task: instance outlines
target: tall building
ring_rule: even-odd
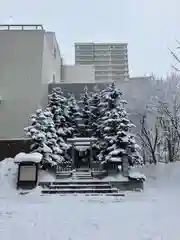
[[[95,69],[95,80],[98,82],[114,81],[123,80],[128,80],[129,78],[128,59],[128,54],[127,43],[75,43],[75,64],[84,65],[93,65]]]

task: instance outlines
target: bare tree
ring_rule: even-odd
[[[156,164],[158,160],[157,157],[156,152],[159,139],[159,131],[157,123],[155,123],[154,128],[149,128],[146,121],[147,116],[148,115],[144,114],[142,115],[141,116],[140,122],[141,124],[141,132],[137,135],[140,137],[142,145],[142,149],[143,155],[144,163],[148,161],[146,160],[149,159],[148,163],[152,163]],[[149,157],[147,156],[150,155]]]
[[[159,122],[161,133],[161,137],[163,140],[164,146],[164,150],[167,150],[168,156],[168,162],[172,162],[178,160],[180,153],[179,146],[180,148],[180,105],[179,96],[175,96],[172,107],[169,106],[169,103],[161,102],[163,101],[158,101],[157,109]]]
[[[175,71],[176,72],[180,72],[180,70],[178,66],[179,63],[180,65],[180,56],[179,58],[177,51],[176,53],[170,49],[169,50],[172,56],[175,61],[175,64],[172,65],[172,67]],[[180,48],[180,42],[177,40],[176,39],[177,45],[176,50],[179,50]]]

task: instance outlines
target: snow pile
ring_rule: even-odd
[[[27,240],[37,239],[52,240],[60,239],[83,240],[100,239],[107,240],[111,239],[140,240],[179,240],[180,233],[179,222],[180,210],[179,206],[180,192],[180,162],[175,163],[151,165],[140,168],[133,169],[133,172],[143,172],[147,177],[145,184],[145,188],[143,192],[134,192],[126,193],[124,198],[97,196],[99,197],[87,196],[40,196],[40,193],[34,194],[23,195],[16,198],[12,197],[2,198],[3,193],[0,188],[0,238],[6,240],[10,239]],[[5,169],[13,163],[13,159],[8,159],[0,164],[0,173],[4,165]],[[34,191],[39,192],[38,188]]]
[[[17,154],[14,159],[14,161],[15,163],[28,162],[40,163],[42,159],[42,154],[38,153],[31,153],[27,154],[22,152],[18,154]]]
[[[121,181],[122,182],[129,181],[127,177],[122,176],[122,174],[120,173],[116,173],[118,174],[112,174],[111,176],[111,174],[104,178],[102,179],[105,181]]]
[[[4,196],[14,194],[16,191],[17,175],[18,171],[18,167],[15,163],[13,158],[8,158],[0,162],[0,190],[1,196]]]
[[[40,170],[39,173],[39,181],[42,182],[50,182],[57,181],[56,176],[48,172],[49,171]]]
[[[146,176],[142,173],[138,171],[135,167],[131,167],[129,171],[129,177],[134,179],[138,179],[136,180],[141,179],[146,180]]]

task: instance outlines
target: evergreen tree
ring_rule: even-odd
[[[51,148],[52,152],[51,156],[53,161],[58,162],[56,163],[61,163],[65,161],[65,151],[64,147],[60,147],[58,143],[58,137],[56,132],[55,125],[53,121],[53,115],[48,108],[47,108],[44,114],[47,119],[46,134],[46,142],[47,146]]]
[[[80,103],[81,108],[82,124],[80,126],[80,136],[83,137],[90,137],[91,135],[92,130],[91,127],[91,110],[89,100],[90,102],[90,97],[88,93],[88,89],[86,86],[84,89],[84,94],[82,95],[79,103]]]
[[[63,96],[63,91],[62,93],[61,88],[54,88],[51,94],[49,94],[48,99],[49,97],[48,106],[48,107],[53,115],[53,119],[57,133],[58,137],[58,141],[61,142],[63,138],[64,141],[65,140],[72,135],[71,130],[72,129],[68,128],[68,118],[69,120],[68,111],[68,107],[67,98]]]
[[[71,137],[78,136],[79,134],[79,121],[82,119],[80,109],[76,100],[73,94],[69,94],[68,103],[68,125],[71,130]]]
[[[105,163],[113,161],[122,161],[124,155],[128,155],[129,161],[129,165],[132,165],[136,163],[140,163],[141,159],[137,152],[137,145],[135,142],[135,137],[131,134],[130,130],[133,125],[127,118],[127,114],[124,108],[124,104],[128,102],[122,100],[122,94],[116,87],[114,82],[109,87],[101,92],[101,116],[99,122],[100,122],[99,129],[100,134],[99,143],[100,154],[99,155],[99,159]]]
[[[32,142],[31,148],[32,152],[37,152],[41,153],[43,157],[42,164],[45,167],[47,167],[59,164],[63,164],[67,163],[66,152],[67,146],[68,146],[64,141],[64,140],[58,138],[53,119],[53,115],[49,109],[48,107],[44,112],[40,109],[36,110],[36,114],[32,115],[31,120],[31,125],[25,129],[26,134],[31,138]]]
[[[55,165],[55,163],[52,159],[52,150],[47,144],[46,138],[47,130],[48,120],[41,109],[38,109],[35,114],[32,115],[31,120],[31,124],[30,126],[25,128],[25,131],[28,137],[30,137],[32,141],[31,148],[32,152],[37,152],[41,153],[43,157],[42,161],[42,165],[50,164],[51,165]]]
[[[99,121],[101,114],[100,100],[100,96],[98,92],[94,92],[96,93],[93,93],[91,97],[89,102],[90,106],[90,112],[91,110],[90,117],[90,128],[92,132],[92,136],[96,137],[100,137],[99,126]]]

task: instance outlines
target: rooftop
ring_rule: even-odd
[[[29,24],[24,24],[26,25],[22,24],[24,25],[20,24],[21,25],[15,24],[3,24],[5,25],[0,25],[0,31],[3,30],[44,30],[43,25],[39,24],[31,24],[33,25]]]

